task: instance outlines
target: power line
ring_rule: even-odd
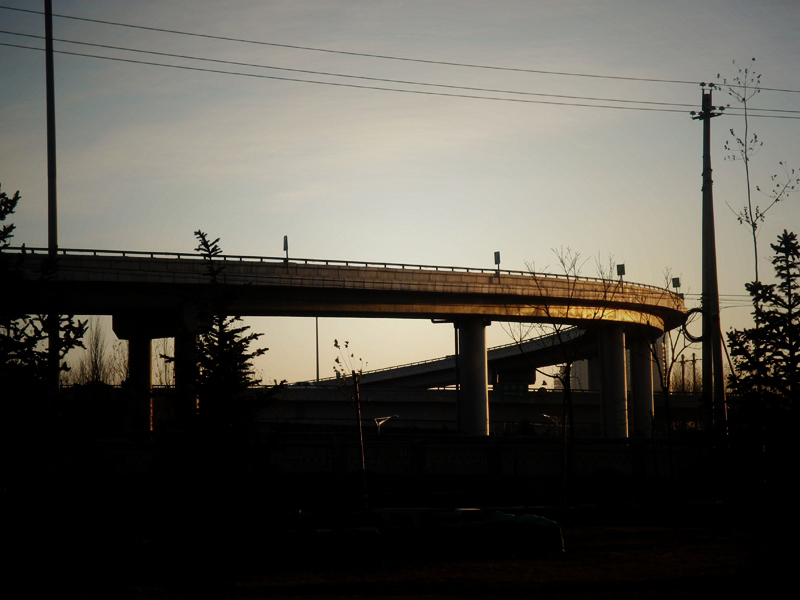
[[[72,44],[153,55],[215,63],[299,73],[391,83],[485,92],[579,100],[641,104],[690,108],[696,108],[696,104],[690,104],[648,101],[580,96],[551,94],[501,89],[464,86],[373,77],[274,66],[170,53],[110,45],[76,41],[60,38],[53,38],[55,41]],[[39,39],[45,39],[41,36],[0,30],[0,33]],[[800,111],[782,111],[786,112],[800,112]]]
[[[245,73],[181,65],[172,65],[163,63],[97,55],[59,50],[54,50],[58,54],[94,58],[112,61],[202,72],[239,76],[253,78],[296,82],[331,86],[424,95],[483,100],[522,103],[598,108],[660,112],[667,112],[689,114],[684,110],[631,106],[621,106],[581,103],[574,103],[491,96],[485,96],[407,89],[362,85],[350,83],[332,82],[249,73]],[[43,49],[15,44],[0,42],[0,46],[14,47],[24,49],[43,51]]]
[[[676,103],[608,98],[552,94],[490,88],[475,87],[384,78],[282,67],[185,55],[102,44],[84,42],[54,37],[54,41],[72,44],[176,58],[232,65],[318,75],[402,84],[456,89],[494,93],[499,93],[602,102],[611,102],[692,108],[696,108],[695,104]],[[750,108],[751,111],[767,112],[796,113],[800,114],[800,110],[757,108]],[[43,36],[0,30],[1,33],[44,40]],[[734,113],[737,117],[740,113]]]
[[[780,115],[754,114],[751,112],[754,110],[761,110],[749,108],[747,114],[748,118],[761,118],[784,119],[791,119],[793,120],[800,119],[800,116]],[[719,116],[739,117],[744,116],[744,112],[731,112],[727,111],[718,115]],[[782,111],[785,112],[799,112],[797,111]]]
[[[168,68],[245,77],[359,89],[455,98],[534,104],[627,110],[688,114],[686,110],[680,110],[673,108],[659,108],[643,106],[622,106],[573,102],[563,102],[465,94],[373,86],[348,83],[334,82],[240,72],[155,62],[59,50],[53,50],[57,54],[93,58],[104,60]],[[640,104],[695,107],[691,105],[612,99],[596,99],[588,97],[576,97],[541,94],[529,92],[520,92],[451,86],[444,84],[436,84],[407,82],[412,85],[422,85],[469,90],[568,98],[614,102],[628,102]],[[800,119],[800,116],[753,114],[751,109],[748,116],[756,118]],[[1,42],[1,46],[40,51],[45,51],[41,48]],[[403,83],[398,80],[385,80],[363,77],[365,79]],[[731,116],[740,116],[739,113],[725,113]],[[205,59],[216,62],[215,59]],[[346,76],[361,78],[357,76]]]
[[[478,69],[589,78],[689,85],[701,85],[705,82],[624,76],[606,75],[560,71],[554,71],[471,63],[456,62],[357,52],[271,42],[207,34],[124,23],[54,13],[53,16],[60,18],[128,28],[225,41],[333,54],[399,61]],[[40,11],[4,6],[0,5],[0,9],[10,10],[34,14],[44,14]],[[800,90],[772,88],[759,88],[765,91],[770,91],[790,93],[800,93]],[[742,87],[734,85],[727,85],[724,87]]]

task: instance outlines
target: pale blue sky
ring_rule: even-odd
[[[566,245],[583,254],[626,263],[627,279],[661,285],[665,266],[682,276],[684,292],[700,292],[701,125],[684,113],[615,110],[429,96],[241,77],[56,55],[59,222],[59,246],[141,250],[190,251],[198,227],[219,238],[226,253],[281,256],[283,235],[289,235],[291,255],[303,257],[491,267],[494,250],[502,251],[503,268],[556,267],[551,249]],[[55,13],[182,31],[344,51],[539,70],[706,82],[755,56],[764,87],[800,89],[800,2],[541,1],[457,2],[71,1],[53,0]],[[699,105],[698,86],[483,70],[333,54],[198,38],[55,18],[54,37],[305,70],[529,92]],[[34,246],[46,245],[46,188],[44,52],[0,46],[0,181],[5,191],[21,190],[16,242]],[[323,376],[332,373],[333,338],[347,339],[372,368],[452,353],[452,327],[421,322],[324,319],[320,326]],[[725,203],[737,208],[745,201],[741,165],[723,161],[727,129],[741,126],[740,118],[721,117],[713,121],[713,155],[721,294],[740,294],[753,273],[750,240]],[[251,321],[271,350],[258,366],[267,378],[307,379],[314,376],[314,320],[260,319]],[[751,124],[765,145],[752,164],[756,182],[765,185],[781,159],[800,167],[800,120],[754,119]],[[773,208],[761,234],[762,273],[768,273],[768,245],[783,228],[800,231],[800,196]],[[0,9],[0,30],[43,35],[43,17]],[[800,95],[764,91],[753,106],[800,110]],[[56,49],[185,64],[189,62],[57,43]],[[330,81],[334,78],[211,64],[212,68]],[[723,328],[747,323],[747,309],[724,308]],[[0,0],[0,5],[42,11],[43,1]],[[42,41],[0,33],[0,42],[43,47]],[[497,324],[488,330],[492,344],[510,341]],[[727,95],[716,93],[715,104],[728,103]],[[592,260],[583,273],[595,275]]]

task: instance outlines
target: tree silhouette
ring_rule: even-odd
[[[504,324],[503,328],[524,354],[523,343],[532,337],[549,337],[554,343],[560,367],[555,377],[562,386],[562,397],[561,436],[564,450],[563,463],[563,499],[566,504],[570,493],[569,486],[573,478],[574,462],[575,430],[573,402],[573,365],[582,355],[587,344],[589,325],[577,327],[563,316],[580,307],[580,291],[583,278],[580,272],[588,259],[582,258],[580,253],[563,247],[553,251],[558,264],[561,297],[557,305],[541,304],[544,319],[537,322]],[[599,294],[604,301],[612,300],[620,290],[620,282],[613,280],[614,262],[610,256],[607,264],[603,264],[597,256],[596,265],[600,287]],[[554,276],[537,271],[533,263],[526,263],[533,286],[539,290],[542,296],[547,296],[547,281]],[[585,308],[583,316],[588,320],[599,322],[605,317],[606,308]],[[536,368],[543,375],[551,375]]]
[[[771,247],[775,253],[771,261],[779,284],[764,284],[757,281],[746,284],[746,288],[752,299],[754,327],[729,332],[728,339],[736,371],[730,378],[730,384],[733,391],[759,403],[769,412],[787,413],[796,411],[800,384],[800,247],[796,234],[785,230]]]
[[[13,214],[21,197],[18,190],[12,197],[8,197],[8,195],[0,190],[0,222],[5,222],[11,214]],[[4,223],[0,228],[0,250],[10,247],[10,240],[13,236],[15,225],[11,223]]]
[[[684,362],[686,353],[695,347],[696,342],[687,332],[687,328],[695,312],[690,312],[682,327],[663,331],[651,330],[647,333],[649,357],[654,367],[655,382],[659,385],[664,406],[663,425],[658,423],[655,413],[651,413],[652,425],[650,435],[655,438],[659,429],[663,429],[667,441],[668,463],[670,478],[675,476],[673,445],[673,431],[672,398],[675,391],[686,392],[685,373],[675,373],[675,367],[679,365],[685,366]],[[664,298],[673,298],[677,309],[682,304],[682,295],[674,297],[670,291],[670,285],[674,282],[671,267],[664,270]],[[697,385],[693,379],[692,390],[696,391]]]
[[[729,130],[731,138],[725,142],[724,148],[728,153],[724,160],[738,161],[742,163],[745,171],[746,203],[738,212],[728,205],[736,216],[739,223],[747,226],[751,234],[754,256],[754,269],[755,281],[759,281],[758,260],[758,228],[764,221],[767,213],[773,206],[793,193],[800,182],[796,169],[790,167],[783,161],[779,162],[781,173],[771,175],[770,190],[762,190],[757,184],[754,189],[769,200],[765,208],[753,202],[750,161],[763,145],[757,134],[751,131],[749,119],[750,101],[761,92],[761,74],[756,71],[754,65],[756,58],[752,58],[748,67],[738,67],[736,75],[730,80],[723,78],[720,87],[727,88],[727,93],[740,105],[743,112],[743,134],[737,133],[733,127]]]
[[[345,341],[341,345],[336,338],[333,345],[338,351],[339,355],[335,358],[333,367],[340,390],[344,394],[352,385],[352,400],[356,409],[356,415],[359,434],[363,499],[363,509],[368,508],[368,494],[365,453],[361,404],[360,379],[363,373],[363,358],[355,359],[353,351],[348,354],[349,346],[349,341]],[[356,359],[359,365],[356,370]]]
[[[729,384],[735,395],[736,423],[737,433],[744,433],[756,446],[761,457],[762,482],[774,481],[773,475],[782,476],[786,468],[795,468],[790,464],[794,453],[793,440],[796,434],[798,399],[800,395],[800,246],[796,234],[784,231],[771,247],[774,252],[772,263],[778,284],[766,284],[756,281],[745,285],[752,299],[754,327],[728,332],[728,341],[736,372],[729,377]]]
[[[251,349],[251,345],[263,335],[249,331],[249,326],[242,325],[240,316],[229,316],[230,297],[222,286],[222,277],[225,267],[224,262],[216,259],[222,254],[218,238],[211,241],[205,232],[198,230],[194,234],[198,241],[197,251],[202,255],[210,285],[201,310],[201,321],[208,326],[198,336],[197,346],[198,366],[198,387],[199,413],[202,422],[217,427],[233,428],[239,425],[250,416],[252,405],[244,395],[248,388],[258,385],[261,381],[254,371],[253,360],[267,352],[268,348]]]
[[[126,379],[123,373],[127,371],[127,358],[123,350],[124,341],[110,349],[106,337],[105,329],[98,317],[90,317],[88,325],[88,330],[84,340],[85,352],[71,368],[65,379],[65,383],[76,385],[91,383],[118,384]]]
[[[21,197],[18,190],[11,198],[4,192],[0,191],[0,220],[3,224],[0,228],[0,279],[3,283],[3,292],[0,296],[0,379],[6,386],[7,393],[11,387],[23,394],[26,387],[32,385],[39,389],[49,378],[49,372],[47,316],[20,314],[6,303],[15,287],[23,283],[24,277],[21,267],[25,257],[23,245],[21,254],[2,252],[9,248],[15,225],[6,222],[14,212]],[[61,335],[59,350],[59,370],[63,372],[70,370],[63,358],[74,348],[84,346],[82,340],[87,328],[87,322],[78,320],[71,315],[60,315],[57,320]],[[49,277],[48,267],[46,263],[41,278]],[[32,390],[28,390],[29,397]]]

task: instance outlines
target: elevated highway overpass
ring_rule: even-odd
[[[502,382],[531,384],[535,383],[536,369],[563,363],[565,355],[581,361],[597,354],[596,336],[575,326],[557,333],[548,333],[529,339],[487,349],[488,380],[493,384]],[[449,387],[457,384],[459,367],[457,356],[453,355],[363,372],[360,377],[361,387],[421,388],[425,389]],[[337,378],[325,378],[319,384],[337,385]]]
[[[662,331],[682,324],[685,311],[682,298],[662,288],[618,280],[472,268],[304,259],[289,259],[243,256],[220,256],[225,268],[221,279],[230,292],[230,313],[245,316],[321,316],[446,319],[483,317],[490,320],[584,324],[598,322],[640,325]],[[26,248],[25,254],[17,253],[27,280],[11,301],[37,310],[48,306],[55,290],[62,310],[79,314],[117,314],[120,310],[169,309],[191,304],[209,285],[202,257],[191,254],[80,250],[59,250],[54,276],[42,280],[41,274],[47,250]],[[6,250],[3,254],[11,258],[17,249]]]
[[[220,279],[228,299],[228,314],[244,316],[299,316],[408,318],[452,321],[458,329],[462,398],[459,410],[460,429],[467,434],[488,433],[487,358],[484,329],[492,320],[548,323],[597,330],[599,352],[603,366],[604,424],[606,434],[616,437],[629,435],[625,349],[630,350],[633,392],[641,405],[652,409],[651,341],[660,333],[680,325],[686,316],[682,297],[662,288],[617,280],[512,271],[441,266],[245,256],[219,256],[225,267]],[[62,249],[48,269],[46,249],[9,248],[2,253],[25,277],[3,301],[4,309],[21,312],[113,315],[116,335],[131,342],[131,371],[149,376],[150,340],[157,337],[176,337],[176,385],[187,385],[193,371],[194,336],[203,327],[198,318],[210,287],[203,257],[193,254]]]

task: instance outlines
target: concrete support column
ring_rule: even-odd
[[[138,392],[149,394],[151,389],[152,359],[152,346],[150,338],[133,338],[128,341],[128,358],[129,380],[131,387]]]
[[[179,422],[186,424],[194,417],[197,409],[197,367],[196,334],[187,332],[176,334],[174,339],[175,359],[175,382],[178,405],[177,409]]]
[[[646,335],[637,332],[633,332],[628,335],[628,343],[630,355],[631,395],[630,425],[629,430],[631,437],[642,438],[647,438],[651,437],[654,405],[653,363],[650,343]]]
[[[485,330],[487,323],[482,319],[468,319],[457,324],[459,332],[459,364],[460,386],[458,412],[458,424],[460,433],[466,435],[489,435],[489,413],[487,379],[487,355],[485,337]]]
[[[134,400],[132,408],[133,425],[136,430],[150,430],[150,410],[152,383],[152,344],[150,339],[138,337],[128,340],[128,378],[130,389],[133,394]]]
[[[654,362],[658,362],[660,366],[660,371],[656,369],[654,372],[654,392],[663,392],[663,384],[660,373],[666,373],[667,360],[672,360],[671,355],[668,359],[667,355],[672,353],[667,351],[665,334],[661,334],[653,344],[651,353],[653,357]]]
[[[602,366],[600,358],[597,356],[590,356],[587,360],[587,374],[588,380],[586,389],[594,391],[599,391],[602,387]]]
[[[600,352],[603,369],[602,395],[603,415],[603,437],[614,438],[627,437],[628,433],[627,422],[627,395],[625,337],[622,325],[611,325],[600,329]]]

